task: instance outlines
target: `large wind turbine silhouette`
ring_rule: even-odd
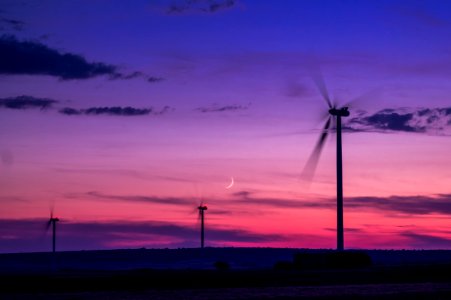
[[[331,128],[331,123],[335,123],[336,139],[336,174],[337,180],[336,184],[337,210],[337,251],[344,251],[344,235],[343,212],[343,176],[342,153],[342,117],[348,117],[350,114],[347,105],[339,107],[331,101],[326,85],[322,76],[318,75],[313,78],[313,79],[323,98],[326,102],[328,106],[328,110],[327,119],[323,128],[323,129],[310,157],[305,166],[303,172],[303,177],[312,180],[319,158],[327,137]]]

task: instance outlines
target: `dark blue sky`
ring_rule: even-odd
[[[66,237],[80,242],[62,244],[63,249],[134,247],[197,246],[195,237],[177,234],[179,227],[197,230],[196,216],[189,213],[201,198],[209,202],[210,245],[320,247],[334,247],[335,211],[330,204],[334,197],[335,183],[333,135],[323,152],[314,181],[309,186],[298,179],[318,137],[325,105],[312,80],[312,73],[322,72],[331,95],[338,104],[363,96],[350,110],[344,142],[346,246],[352,247],[388,248],[451,247],[449,212],[451,165],[449,157],[451,126],[451,1],[337,1],[166,0],[122,2],[100,1],[2,1],[0,5],[0,155],[0,218],[15,229],[1,231],[0,251],[41,250],[48,246],[34,231],[26,233],[27,224],[46,221],[52,204],[67,224]],[[106,239],[75,239],[86,226],[111,232]],[[130,235],[143,222],[150,222],[146,230]],[[233,177],[235,185],[226,190]],[[170,234],[162,229],[172,226]],[[149,234],[156,229],[158,238]]]

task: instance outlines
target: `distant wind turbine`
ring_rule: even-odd
[[[199,206],[197,208],[199,212],[198,218],[200,218],[201,224],[201,236],[200,234],[201,242],[201,247],[203,250],[204,246],[204,237],[205,239],[204,232],[204,228],[205,211],[208,209],[206,205],[202,204],[204,203],[202,201]]]
[[[59,218],[54,217],[53,214],[53,209],[52,209],[50,214],[50,218],[47,223],[46,230],[47,232],[51,226],[52,228],[52,252],[55,253],[56,251],[56,224],[59,220],[60,222]]]

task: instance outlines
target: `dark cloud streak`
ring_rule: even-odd
[[[161,240],[165,240],[164,246],[168,241],[174,246],[198,245],[199,229],[195,226],[173,222],[151,221],[111,221],[99,222],[91,221],[75,222],[61,218],[58,229],[60,236],[59,242],[60,248],[73,250],[90,248],[95,249],[101,249],[112,248],[110,244],[123,244],[129,242],[136,246],[136,241],[141,241],[143,246],[151,245],[157,247]],[[47,219],[2,219],[0,223],[0,248],[2,252],[7,251],[15,252],[20,251],[43,251],[48,250],[48,243],[42,237]],[[259,242],[280,241],[286,238],[278,234],[263,234],[236,228],[219,227],[210,223],[207,234],[209,244],[229,242]],[[41,241],[40,245],[36,245],[37,239]],[[155,242],[155,236],[159,238]],[[75,247],[73,241],[77,241]]]
[[[410,245],[415,248],[420,249],[449,249],[451,246],[451,239],[432,235],[415,233],[413,232],[408,231],[401,233],[401,236],[408,238],[410,241]]]
[[[221,11],[227,10],[233,7],[237,4],[237,0],[176,0],[171,3],[165,13],[171,15],[176,15],[190,13],[215,13]]]
[[[59,110],[61,114],[72,116],[75,115],[88,115],[95,116],[99,115],[122,116],[132,116],[155,115],[162,115],[174,109],[167,106],[160,110],[156,110],[153,108],[134,108],[129,106],[125,107],[114,106],[112,107],[93,107],[85,109],[77,109],[66,107]]]
[[[441,195],[429,196],[400,196],[378,197],[357,197],[347,198],[345,202],[346,207],[353,208],[362,208],[366,207],[370,209],[376,209],[386,211],[404,213],[402,214],[423,215],[436,213],[441,214],[451,214],[451,194],[439,194]]]
[[[129,202],[136,202],[153,203],[158,204],[179,205],[191,205],[193,202],[193,200],[188,198],[164,197],[148,196],[126,195],[121,196],[115,195],[104,194],[96,191],[93,191],[86,193],[87,196],[99,199],[108,200],[122,201]]]
[[[395,196],[381,197],[368,196],[356,197],[345,197],[344,204],[346,209],[350,209],[370,211],[376,210],[391,213],[398,213],[410,215],[451,214],[451,194],[437,194],[439,195],[423,196],[418,195],[410,196]],[[242,191],[234,194],[236,203],[259,205],[281,208],[307,208],[330,209],[336,209],[336,203],[335,199],[331,198],[318,199],[314,201],[308,201],[301,199],[288,199],[266,198],[258,197],[247,191]]]
[[[221,106],[215,105],[208,107],[200,107],[195,110],[203,113],[217,112],[221,112],[234,111],[232,112],[246,110],[249,108],[250,104],[246,105],[231,105]]]
[[[58,102],[58,101],[52,99],[44,98],[37,98],[35,97],[22,95],[22,96],[13,97],[5,98],[0,98],[0,106],[5,108],[18,110],[33,109],[37,108],[42,110],[43,109],[51,108],[54,104]]]
[[[63,53],[57,50],[50,48],[38,41],[20,41],[11,35],[4,35],[0,37],[0,55],[2,58],[0,61],[0,74],[17,75],[44,75],[53,76],[63,80],[68,80],[87,79],[99,76],[107,76],[110,80],[121,79],[127,80],[139,77],[145,78],[147,82],[156,82],[162,79],[160,78],[149,76],[138,71],[128,74],[124,74],[118,71],[118,67],[113,65],[100,62],[88,62],[83,56],[70,53]]]
[[[0,65],[0,73],[5,74],[47,75],[54,76],[63,80],[80,79],[86,79],[101,75],[108,75],[113,76],[118,74],[115,66],[96,62],[92,63],[88,62],[82,56],[68,53],[61,53],[44,45],[36,41],[18,41],[14,36],[2,36],[0,39],[0,55],[2,58]]]
[[[384,109],[372,114],[361,112],[345,123],[344,130],[358,132],[364,131],[367,132],[406,132],[423,133],[445,135],[451,134],[451,107],[443,108],[416,108]]]
[[[25,22],[19,20],[0,17],[0,24],[3,24],[7,26],[7,27],[16,31],[22,31],[26,25]]]

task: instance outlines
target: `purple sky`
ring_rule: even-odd
[[[350,248],[451,248],[451,161],[449,153],[451,145],[451,3],[444,1],[351,1],[164,0],[123,2],[98,1],[0,1],[0,224],[0,252],[42,251],[50,249],[49,238],[42,233],[51,206],[60,218],[61,250],[198,246],[195,206],[203,199],[208,206],[207,246],[335,247],[335,173],[334,134],[326,144],[312,183],[303,182],[299,177],[319,135],[326,106],[312,80],[312,72],[321,71],[336,104],[362,98],[351,106],[344,139],[345,245]],[[235,185],[226,190],[233,176]]]

